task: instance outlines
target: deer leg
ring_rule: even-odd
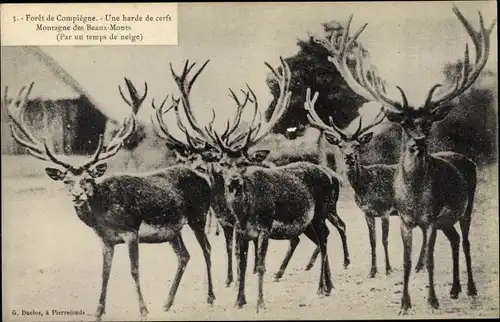
[[[226,245],[227,259],[228,259],[227,264],[227,278],[225,284],[226,287],[229,287],[233,280],[232,262],[233,258],[233,238],[234,228],[231,226],[223,226],[223,230],[225,238]]]
[[[235,255],[237,263],[236,268],[236,279],[234,284],[234,288],[236,289],[240,286],[239,285],[240,267],[238,263],[239,263],[238,260],[240,252],[240,244],[237,240],[237,235],[238,234],[234,233],[235,244],[234,249],[235,247]]]
[[[173,304],[176,293],[182,277],[188,262],[189,262],[190,258],[189,252],[186,248],[182,238],[182,236],[179,232],[178,236],[177,234],[170,243],[172,246],[177,256],[178,260],[178,266],[170,292],[167,300],[164,306],[164,310],[168,311]]]
[[[382,228],[382,241],[384,249],[385,257],[386,275],[390,275],[392,272],[392,268],[390,264],[388,248],[389,223],[390,220],[389,213],[384,213],[381,218]]]
[[[423,240],[421,249],[418,261],[416,267],[415,265],[415,270],[417,273],[423,271],[425,267],[425,261],[426,261],[425,257],[426,251],[426,247],[427,241],[425,237],[426,236],[425,229],[424,227],[421,227],[423,236]]]
[[[275,275],[274,281],[279,281],[279,280],[283,275],[286,268],[296,248],[300,241],[300,237],[296,237],[292,239],[291,238],[289,248],[286,254],[285,258],[280,267],[279,270]]]
[[[404,250],[404,261],[403,265],[404,271],[403,292],[401,302],[401,309],[399,314],[406,314],[407,310],[411,308],[411,301],[408,286],[412,263],[412,228],[407,225],[402,219],[400,228],[401,230],[401,234]]]
[[[333,214],[328,216],[328,219],[333,226],[337,229],[341,238],[343,248],[344,256],[344,268],[347,268],[350,264],[350,259],[347,242],[346,229],[346,225],[338,215],[336,209]]]
[[[248,247],[249,241],[242,236],[240,232],[236,232],[236,243],[238,243],[238,263],[239,269],[238,276],[239,282],[237,299],[235,304],[238,308],[242,308],[246,304],[245,289],[245,281],[247,265],[248,255]]]
[[[468,278],[468,292],[467,292],[469,296],[477,296],[477,291],[473,277],[471,260],[470,251],[469,232],[471,223],[470,214],[467,219],[467,217],[461,220],[460,221],[460,225],[462,233],[462,239],[463,253],[464,251],[466,261]]]
[[[320,276],[317,294],[320,295],[324,295],[328,296],[332,289],[333,285],[330,278],[330,274],[325,272],[329,269],[328,260],[326,248],[325,232],[320,225],[317,224],[313,227],[312,225],[307,228],[304,233],[307,237],[317,245],[320,250],[321,254],[321,263]]]
[[[212,305],[215,298],[215,296],[213,291],[213,287],[211,271],[211,246],[209,241],[203,229],[198,229],[200,230],[194,231],[195,236],[197,239],[202,249],[204,257],[206,263],[208,283],[208,288],[207,303]]]
[[[327,228],[325,221],[321,222],[321,234],[320,239],[324,240],[325,250],[325,258],[324,262],[325,268],[324,267],[325,289],[325,295],[328,296],[333,288],[333,284],[331,280],[331,272],[330,270],[328,254],[326,249],[327,243],[327,239],[330,233],[328,227]]]
[[[369,232],[369,236],[371,251],[371,268],[369,276],[369,278],[374,278],[376,275],[378,271],[377,270],[376,249],[376,239],[375,220],[374,216],[371,214],[365,214],[365,217],[367,224]]]
[[[263,294],[263,286],[264,274],[266,270],[265,261],[267,253],[269,240],[267,233],[262,233],[262,231],[259,235],[257,242],[258,256],[257,260],[258,280],[258,295],[257,308],[256,310],[258,314],[260,309],[265,309],[264,299]]]
[[[134,280],[139,301],[139,306],[142,319],[146,318],[148,311],[144,301],[140,286],[139,269],[139,240],[137,235],[133,235],[133,237],[127,240],[127,242],[129,253],[131,269],[131,274]]]
[[[307,271],[308,271],[313,267],[316,260],[320,252],[320,248],[318,247],[317,246],[313,253],[310,260],[305,269]]]
[[[215,226],[216,228],[215,235],[218,236],[220,235],[220,226],[217,220],[215,218]]]
[[[211,232],[211,228],[213,217],[213,213],[211,208],[210,208],[207,214],[207,219],[205,227],[207,236],[208,234],[209,236]]]
[[[460,240],[460,236],[455,228],[453,226],[447,229],[443,229],[443,232],[446,236],[450,242],[452,250],[453,272],[453,283],[452,288],[450,292],[450,297],[453,299],[457,299],[459,294],[462,290],[461,288],[459,272],[459,256]]]
[[[99,322],[102,316],[102,315],[106,313],[105,306],[106,308],[106,302],[107,288],[111,270],[114,252],[114,245],[110,245],[103,242],[102,253],[103,257],[102,276],[102,284],[100,297],[98,306],[95,315]]]
[[[256,274],[257,272],[257,268],[258,250],[258,239],[253,239],[254,249],[254,263],[253,274]]]
[[[427,236],[427,248],[426,250],[427,266],[429,281],[428,303],[430,304],[432,308],[437,309],[439,308],[439,302],[437,298],[435,293],[434,278],[434,252],[437,230],[434,224],[431,224],[427,229],[426,238]]]

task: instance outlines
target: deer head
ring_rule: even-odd
[[[190,64],[186,59],[182,74],[178,76],[170,63],[171,73],[181,93],[181,98],[176,98],[172,96],[170,107],[164,110],[164,106],[169,97],[167,96],[159,107],[156,106],[153,98],[152,105],[156,112],[152,119],[155,131],[158,136],[166,141],[167,147],[175,153],[177,162],[188,166],[200,172],[207,173],[207,164],[210,158],[217,149],[214,144],[198,123],[191,110],[192,106],[190,102],[189,95],[192,87],[197,78],[209,62],[208,59],[196,73],[190,78],[189,73],[197,63]],[[186,138],[186,142],[177,139],[170,134],[162,116],[173,109],[175,111],[177,119],[177,125],[184,134]],[[185,124],[183,124],[180,114],[179,106],[181,103],[190,127],[197,135],[192,135]],[[211,127],[215,119],[215,112],[210,125]]]
[[[142,98],[138,95],[136,90],[132,83],[127,79],[125,80],[133,102],[130,102],[125,98],[119,85],[120,93],[128,105],[132,107],[133,111],[124,121],[123,124],[108,144],[104,147],[103,140],[103,134],[100,135],[98,145],[96,151],[84,163],[77,165],[64,161],[54,153],[47,143],[46,138],[43,144],[35,138],[28,128],[24,121],[24,115],[29,95],[34,84],[32,82],[29,87],[24,86],[19,93],[17,99],[8,100],[8,87],[5,88],[4,99],[4,103],[11,122],[10,125],[12,135],[16,142],[28,150],[26,151],[37,159],[50,162],[58,167],[51,166],[45,169],[47,174],[52,180],[63,181],[73,199],[75,206],[81,206],[93,196],[95,179],[102,176],[107,171],[107,163],[103,161],[113,156],[123,147],[124,141],[128,139],[134,132],[136,124],[135,114],[145,98],[146,93]]]
[[[268,122],[263,123],[262,118],[262,114],[258,107],[257,97],[251,87],[247,84],[247,90],[240,90],[244,95],[244,100],[240,101],[234,92],[230,90],[231,95],[235,101],[237,106],[236,118],[231,126],[229,121],[225,130],[220,136],[210,125],[206,129],[206,133],[211,139],[211,141],[216,143],[219,150],[217,154],[212,153],[208,159],[213,162],[218,162],[213,166],[213,171],[223,175],[226,188],[230,191],[241,191],[243,183],[243,176],[248,166],[263,164],[270,152],[269,150],[259,150],[249,153],[249,149],[254,146],[264,138],[272,129],[285,113],[290,102],[291,92],[289,91],[291,74],[288,64],[280,57],[282,67],[280,72],[271,67],[268,63],[264,63],[269,68],[279,84],[280,92],[275,108]],[[242,112],[248,102],[254,103],[254,112],[252,120],[246,130],[240,130],[238,134],[236,131],[240,124]]]
[[[439,94],[435,95],[437,89],[443,86],[439,83],[431,87],[424,104],[420,106],[409,106],[407,98],[402,88],[395,86],[401,94],[401,101],[391,100],[386,94],[384,84],[373,66],[366,63],[366,58],[359,45],[355,48],[356,40],[368,24],[364,24],[351,38],[348,34],[352,18],[352,14],[344,27],[334,33],[331,39],[315,39],[318,43],[322,44],[330,53],[329,61],[333,63],[346,82],[354,92],[371,101],[377,101],[384,105],[386,115],[388,120],[401,126],[405,135],[406,146],[410,152],[421,155],[427,151],[427,138],[430,132],[432,125],[444,119],[450,111],[452,106],[452,100],[467,90],[475,81],[484,67],[488,59],[490,43],[490,35],[496,22],[496,19],[489,28],[485,28],[482,16],[479,11],[480,30],[476,31],[454,4],[453,11],[472,39],[475,49],[475,62],[470,61],[468,45],[465,46],[463,66],[457,75],[453,86]],[[356,59],[355,75],[353,75],[347,66],[347,57],[354,52]]]
[[[384,108],[379,112],[372,123],[365,127],[363,127],[362,120],[362,116],[359,117],[359,124],[356,130],[353,134],[348,134],[344,131],[335,125],[331,115],[329,118],[329,125],[325,124],[319,117],[315,110],[314,106],[318,96],[317,91],[311,100],[311,91],[308,87],[306,94],[306,100],[304,103],[307,117],[311,125],[324,133],[327,142],[338,147],[342,154],[347,165],[350,166],[357,164],[360,152],[364,146],[370,142],[373,136],[373,132],[369,132],[372,128],[380,124],[385,119]]]

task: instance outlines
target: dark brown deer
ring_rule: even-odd
[[[228,256],[228,275],[225,286],[229,286],[233,280],[231,255],[232,251],[232,238],[234,230],[235,219],[227,205],[226,191],[223,179],[221,175],[216,175],[212,177],[212,189],[213,193],[211,206],[214,211],[215,216],[223,228],[225,236]],[[218,162],[218,158],[212,159],[214,149],[214,142],[218,144],[213,136],[207,135],[210,131],[206,128],[204,133],[201,126],[194,117],[189,104],[184,105],[187,118],[190,123],[191,127],[198,135],[196,139],[197,143],[201,148],[189,149],[194,153],[201,153],[201,157],[204,162],[209,164]],[[254,103],[255,113],[252,122],[256,121],[258,106],[256,97],[251,88],[247,85],[247,90],[240,89],[244,96],[241,101],[236,94],[230,89],[230,95],[236,103],[237,108],[236,115],[232,123],[228,121],[225,129],[220,137],[223,141],[227,141],[229,137],[238,131],[242,115],[245,108],[249,102]],[[345,231],[345,224],[338,215],[336,211],[328,214],[328,219],[338,230],[342,240],[344,255],[344,266],[347,267],[350,262],[347,244],[347,237]],[[298,244],[298,240],[292,240],[292,246],[275,276],[277,282],[283,275],[287,265],[295,249]],[[266,158],[249,158],[248,161],[251,165],[268,167],[268,168],[277,166],[271,161],[267,161]],[[187,76],[184,75],[190,71],[194,65],[188,67],[188,63],[186,63],[182,76],[178,76],[172,71],[178,83]],[[257,273],[257,240],[254,239],[255,261],[253,273]],[[244,139],[247,133],[240,131],[236,136],[234,142],[237,143]],[[320,251],[318,247],[313,255],[315,260]],[[338,198],[338,188],[334,196],[335,202]],[[215,118],[215,114],[208,127],[212,126]],[[196,77],[208,62],[207,61],[196,75]],[[235,250],[238,255],[238,243]],[[271,66],[267,65],[271,70],[275,73]],[[182,126],[184,132],[186,133],[185,127]],[[312,263],[308,269],[312,268]]]
[[[131,270],[139,300],[139,306],[142,318],[146,317],[148,311],[143,298],[139,281],[139,243],[159,243],[170,242],[178,258],[178,268],[167,300],[164,307],[167,311],[172,305],[183,274],[190,257],[182,239],[181,230],[186,223],[191,227],[202,248],[207,266],[208,282],[208,302],[212,303],[214,298],[211,276],[210,244],[204,232],[205,221],[210,202],[210,189],[209,182],[195,171],[183,166],[176,166],[150,173],[133,175],[124,174],[98,178],[104,175],[108,165],[104,161],[117,153],[123,146],[124,141],[134,132],[136,122],[135,114],[131,113],[112,140],[105,147],[101,135],[96,152],[83,165],[74,165],[62,160],[53,153],[47,143],[43,144],[32,135],[23,120],[27,100],[33,84],[28,89],[24,88],[19,94],[20,99],[6,104],[11,121],[11,128],[14,139],[36,158],[53,163],[61,168],[46,167],[47,175],[54,180],[64,182],[71,196],[76,214],[85,224],[93,229],[102,242],[103,248],[102,287],[96,314],[98,321],[105,313],[107,288],[115,245],[126,243],[129,251]],[[127,82],[132,101],[127,101],[136,111],[146,96],[140,98],[132,84]],[[4,101],[8,102],[6,88]]]
[[[453,11],[465,28],[473,41],[476,55],[474,63],[470,61],[468,46],[466,45],[463,65],[452,87],[438,95],[434,95],[441,84],[432,86],[422,107],[409,106],[404,90],[397,86],[402,98],[401,102],[392,100],[386,95],[383,82],[376,72],[373,66],[365,66],[363,56],[359,50],[356,53],[356,80],[346,66],[346,58],[352,44],[365,28],[366,24],[359,29],[351,39],[349,35],[349,27],[352,15],[347,24],[340,41],[320,41],[334,57],[330,58],[351,88],[357,93],[370,100],[377,101],[385,106],[388,120],[401,126],[403,130],[403,143],[401,157],[394,176],[395,206],[401,218],[401,231],[404,248],[404,282],[400,313],[406,313],[411,306],[408,284],[411,270],[412,240],[413,228],[419,226],[424,232],[425,251],[421,255],[422,263],[426,263],[429,276],[429,289],[428,304],[435,309],[440,308],[434,286],[434,252],[437,230],[441,230],[451,243],[453,267],[453,283],[450,293],[451,298],[456,299],[461,291],[459,271],[459,258],[460,236],[454,226],[459,221],[462,234],[462,243],[467,266],[468,278],[468,295],[475,296],[477,291],[473,277],[470,250],[469,234],[477,177],[476,165],[472,160],[460,154],[452,152],[441,152],[432,154],[428,152],[427,141],[432,125],[444,119],[452,108],[452,100],[468,89],[475,81],[486,64],[489,53],[490,42],[489,38],[496,21],[486,29],[480,12],[480,30],[476,31],[457,8],[453,5]]]
[[[250,153],[249,148],[256,144],[267,134],[286,111],[291,95],[289,91],[290,71],[285,61],[281,57],[282,67],[282,74],[277,72],[266,62],[280,84],[280,95],[273,114],[268,122],[264,124],[256,119],[258,108],[257,99],[249,86],[248,89],[255,107],[255,114],[248,129],[231,138],[233,132],[229,131],[225,138],[210,127],[205,127],[206,138],[219,146],[219,153],[207,152],[206,160],[218,162],[211,167],[212,182],[217,182],[224,187],[226,203],[235,222],[237,247],[239,289],[236,304],[240,309],[246,304],[245,289],[245,281],[249,240],[257,240],[257,251],[258,293],[257,310],[264,308],[263,287],[263,279],[266,268],[265,263],[269,239],[290,240],[290,248],[280,270],[285,268],[299,242],[299,236],[304,234],[320,247],[321,255],[321,266],[318,293],[328,295],[333,287],[327,254],[327,239],[329,232],[325,222],[329,214],[334,213],[339,191],[339,182],[333,171],[329,171],[322,167],[308,162],[299,162],[280,167],[267,167],[251,165],[263,163],[270,150],[260,150]],[[196,127],[201,127],[194,121]]]
[[[178,161],[186,164],[191,167],[195,167],[198,172],[206,173],[208,160],[204,156],[211,151],[218,151],[215,145],[206,135],[203,129],[196,120],[191,112],[190,93],[192,87],[197,78],[208,64],[208,59],[191,77],[189,74],[197,63],[190,63],[187,59],[182,72],[179,76],[174,70],[172,64],[170,67],[172,75],[180,91],[180,99],[175,99],[174,105],[178,120],[177,124],[186,136],[187,145],[177,141],[172,141],[169,145],[176,153]],[[210,215],[214,215],[221,226],[225,237],[227,257],[227,277],[225,283],[227,288],[234,280],[232,266],[234,226],[234,217],[232,216],[225,200],[224,187],[218,180],[211,182],[211,189],[212,189],[209,218],[210,221]],[[196,135],[189,133],[188,129],[182,123],[180,119],[178,107],[181,102],[192,132]],[[162,127],[160,118],[162,107],[157,109],[157,123]],[[235,129],[228,127],[227,132]],[[215,113],[214,118],[210,123],[212,124],[215,119]],[[240,114],[237,118],[242,118]]]
[[[310,100],[310,92],[308,88],[305,107],[308,119],[311,125],[324,132],[327,142],[338,147],[342,154],[347,167],[347,176],[350,184],[355,193],[355,202],[364,213],[368,228],[371,250],[371,266],[369,277],[374,278],[377,273],[375,218],[380,217],[382,222],[382,239],[385,256],[385,269],[388,276],[392,271],[388,251],[389,215],[397,216],[398,214],[394,207],[394,200],[393,181],[397,165],[378,164],[366,165],[360,164],[359,155],[362,147],[369,143],[373,136],[373,132],[368,132],[374,127],[381,123],[385,117],[382,110],[377,116],[373,123],[363,128],[362,123],[362,117],[359,118],[359,126],[353,134],[347,134],[335,125],[331,116],[328,125],[321,120],[314,109],[314,99]],[[316,93],[314,98],[318,97]]]

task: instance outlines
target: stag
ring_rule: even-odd
[[[389,275],[392,271],[389,258],[388,249],[389,220],[391,215],[396,217],[398,214],[394,207],[393,179],[397,165],[378,164],[366,165],[360,164],[359,157],[362,148],[371,141],[374,133],[369,131],[382,122],[385,117],[383,110],[377,115],[374,122],[366,127],[362,127],[362,117],[359,118],[359,124],[357,130],[352,134],[347,134],[335,125],[333,119],[329,117],[329,125],[323,122],[314,109],[314,99],[310,100],[310,91],[308,88],[305,106],[307,117],[311,125],[324,133],[327,142],[338,147],[342,154],[347,167],[347,177],[351,186],[355,193],[355,202],[364,213],[368,228],[371,251],[371,266],[369,277],[374,278],[378,272],[376,254],[376,237],[375,218],[381,218],[382,228],[382,242],[384,247],[386,275]]]
[[[238,104],[238,113],[232,127],[220,134],[210,126],[204,127],[205,132],[193,117],[190,122],[205,139],[218,147],[219,152],[209,151],[203,154],[206,161],[211,162],[210,175],[213,187],[219,185],[224,191],[224,197],[236,230],[239,287],[236,304],[240,308],[246,304],[245,289],[245,280],[247,263],[248,245],[250,240],[257,242],[257,257],[258,289],[257,312],[264,307],[263,288],[263,279],[266,268],[265,262],[269,239],[290,240],[290,247],[280,270],[284,270],[300,240],[299,236],[304,234],[320,247],[321,257],[321,266],[318,293],[329,295],[333,287],[327,254],[327,239],[329,231],[324,220],[331,214],[336,215],[335,208],[339,193],[339,181],[334,172],[309,162],[298,162],[279,167],[261,165],[269,154],[270,150],[260,150],[250,153],[249,149],[265,137],[287,109],[291,94],[289,90],[290,71],[285,61],[281,57],[282,73],[279,73],[266,63],[279,83],[280,93],[274,112],[269,121],[264,124],[257,120],[258,104],[255,94],[249,86],[245,96],[250,95],[255,109],[252,121],[248,128],[235,135],[231,128],[238,129],[239,121],[238,117],[244,104]],[[186,115],[193,114],[186,108]]]
[[[396,86],[402,97],[401,103],[388,97],[384,90],[384,86],[374,67],[367,63],[359,49],[356,53],[356,80],[347,67],[346,55],[355,40],[365,28],[366,24],[361,27],[352,38],[348,35],[352,15],[346,25],[343,34],[337,41],[319,40],[333,55],[328,59],[333,62],[349,86],[357,93],[370,100],[379,102],[385,106],[387,119],[394,124],[401,126],[403,133],[402,153],[393,179],[395,206],[401,219],[401,232],[404,249],[404,280],[400,314],[406,314],[411,307],[411,303],[408,286],[412,262],[412,229],[418,226],[424,231],[424,249],[419,260],[427,265],[429,284],[428,303],[434,309],[440,308],[434,285],[434,252],[437,230],[441,230],[449,240],[452,250],[453,272],[453,281],[449,296],[456,300],[461,291],[459,264],[460,236],[454,226],[458,221],[462,232],[462,244],[467,266],[469,296],[477,295],[471,264],[469,235],[477,178],[476,164],[468,158],[460,154],[448,151],[429,154],[427,140],[433,124],[439,123],[446,117],[453,107],[452,100],[460,95],[473,84],[486,64],[489,53],[490,35],[496,22],[486,29],[483,19],[479,11],[480,31],[476,30],[457,8],[453,5],[453,11],[472,39],[475,49],[475,63],[470,60],[468,45],[465,46],[464,63],[456,77],[455,82],[450,88],[434,96],[436,90],[443,85],[439,84],[432,86],[423,105],[419,107],[410,106],[402,87]]]
[[[135,113],[126,118],[122,126],[106,147],[101,134],[96,152],[83,165],[74,165],[63,160],[54,154],[45,141],[44,145],[34,137],[23,121],[25,107],[33,85],[33,82],[26,91],[24,87],[19,94],[19,100],[8,103],[6,88],[4,101],[11,121],[11,129],[14,139],[36,158],[53,163],[60,168],[46,167],[47,176],[56,181],[63,181],[71,197],[77,216],[97,234],[103,245],[102,286],[96,316],[99,321],[105,312],[107,288],[115,246],[121,244],[127,244],[130,259],[131,273],[135,283],[141,317],[146,318],[148,310],[144,301],[139,282],[139,243],[170,243],[178,258],[178,266],[164,310],[168,310],[172,305],[183,274],[190,257],[182,239],[181,230],[186,223],[190,226],[202,248],[207,267],[208,281],[208,303],[212,303],[214,298],[211,275],[210,244],[204,232],[206,217],[210,202],[210,189],[209,182],[195,171],[183,166],[176,166],[151,173],[133,175],[123,174],[102,177],[108,168],[104,161],[122,150],[124,142],[134,133],[136,122]],[[125,100],[136,112],[146,96],[140,97],[132,84],[127,82],[132,101]]]

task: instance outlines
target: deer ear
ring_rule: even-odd
[[[102,177],[101,176],[106,172],[107,168],[107,163],[100,163],[95,166],[89,169],[88,172],[92,178]]]
[[[335,136],[328,133],[325,133],[325,138],[327,142],[333,145],[339,145],[341,141],[340,140],[340,139]]]
[[[220,160],[221,156],[220,153],[213,151],[204,151],[201,153],[201,157],[203,161],[208,162],[215,162],[219,160]]]
[[[384,111],[387,118],[390,122],[397,123],[401,123],[404,119],[404,114],[402,113],[391,112],[391,111],[386,110]]]
[[[47,174],[52,180],[57,181],[63,180],[65,177],[65,173],[60,170],[55,168],[51,168],[47,167],[45,170]]]
[[[252,153],[252,154],[248,156],[249,161],[251,162],[255,162],[259,163],[264,161],[268,156],[270,152],[270,150],[259,150]]]
[[[439,108],[433,113],[432,114],[432,121],[435,122],[439,122],[446,118],[450,111],[451,111],[452,107],[451,105],[446,105]]]
[[[364,134],[358,139],[358,142],[362,144],[366,144],[370,142],[373,137],[373,132],[369,132]]]

